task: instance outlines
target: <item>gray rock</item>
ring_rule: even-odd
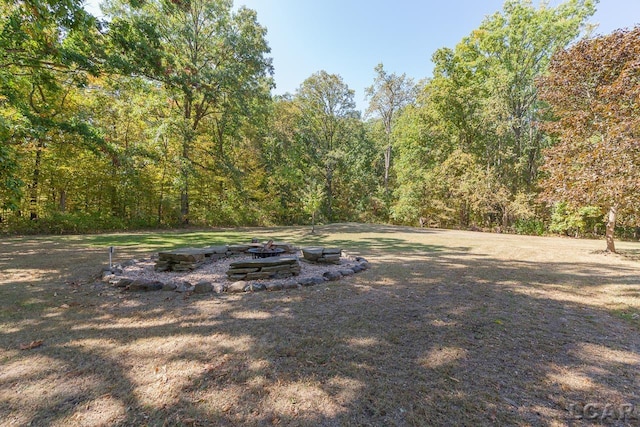
[[[311,279],[313,284],[316,285],[323,284],[326,280],[326,278],[322,277],[312,277]]]
[[[175,291],[180,293],[191,292],[193,291],[194,287],[188,282],[178,282]]]
[[[130,285],[133,281],[132,279],[124,278],[118,278],[113,281],[114,282],[109,282],[111,283],[115,286],[119,288],[125,288]]]
[[[294,274],[293,272],[287,271],[279,271],[281,272],[276,272],[274,276],[274,279],[283,279],[292,277]]]
[[[130,291],[140,291],[144,292],[151,291],[158,291],[163,289],[164,284],[161,282],[142,279],[136,279],[126,288]]]
[[[169,262],[161,261],[157,261],[153,269],[158,272],[163,272],[170,271],[171,269],[171,265]]]
[[[220,294],[225,292],[226,291],[226,287],[224,284],[220,283],[215,283],[211,286],[213,286],[213,290],[216,294]]]
[[[282,289],[296,289],[302,286],[301,285],[297,280],[288,280],[290,281],[285,281],[282,285]]]
[[[203,249],[206,250],[206,254],[207,256],[211,256],[215,254],[222,255],[226,255],[228,248],[225,244],[224,246],[213,246],[205,248]]]
[[[282,266],[296,264],[297,260],[291,257],[267,257],[269,258],[256,259],[241,261],[234,262],[229,265],[230,269],[245,268],[258,268],[282,265]]]
[[[309,278],[299,279],[298,282],[301,285],[306,287],[309,286],[313,286],[324,283],[325,282],[325,278],[321,277],[313,277]]]
[[[256,280],[267,279],[271,278],[275,276],[275,273],[271,272],[258,272],[254,273],[248,273],[246,276],[246,280]]]
[[[328,271],[323,274],[323,275],[327,280],[332,281],[339,280],[342,276],[343,275],[338,272],[332,271]]]
[[[116,275],[116,276],[119,274],[114,272],[114,269],[112,268],[107,267],[102,269],[102,277]],[[123,273],[118,273],[120,274],[122,274]]]
[[[250,247],[249,245],[239,244],[234,244],[236,245],[232,245],[228,246],[228,250],[233,253],[235,253],[237,254],[246,252]]]
[[[358,273],[364,270],[363,269],[358,263],[357,265],[349,266],[349,268],[353,270],[356,273]]]
[[[261,291],[265,291],[266,290],[266,286],[264,283],[256,282],[258,283],[255,282],[250,285],[249,290],[255,292]]]
[[[227,275],[244,274],[256,272],[260,270],[260,268],[258,267],[254,267],[252,268],[231,268],[227,271]]]
[[[342,276],[350,276],[354,274],[356,272],[352,269],[348,268],[343,268],[345,269],[340,269],[339,272]]]
[[[267,291],[276,291],[281,290],[285,287],[284,286],[282,283],[276,282],[269,282],[265,284],[265,286]]]
[[[342,249],[338,248],[324,248],[323,250],[323,254],[325,255],[330,254],[334,254],[341,255]]]
[[[370,268],[370,264],[368,262],[364,261],[359,263],[360,267],[364,270],[368,270]]]
[[[213,287],[212,283],[205,281],[201,281],[196,284],[194,288],[194,293],[200,294],[209,293],[213,292]]]
[[[177,284],[173,283],[165,283],[163,286],[162,290],[165,291],[174,291],[178,288]]]
[[[318,258],[317,262],[324,263],[328,263],[339,264],[340,262],[340,255],[338,254],[324,254],[322,257]]]
[[[195,262],[202,261],[205,257],[205,253],[201,250],[190,248],[187,248],[169,252],[159,252],[159,260],[163,261],[176,262]]]
[[[308,247],[306,248],[302,248],[302,253],[304,258],[311,261],[315,261],[321,257],[324,249],[321,247]]]
[[[263,272],[275,272],[286,271],[290,271],[292,267],[295,267],[293,265],[287,264],[288,265],[284,265],[266,266],[261,268],[260,271]]]
[[[139,262],[137,261],[139,260],[133,259],[126,261],[121,264],[121,267],[124,268],[132,266]]]
[[[298,280],[298,284],[305,287],[308,286],[312,286],[316,284],[312,278],[302,278]]]
[[[245,289],[250,285],[243,281],[238,281],[233,283],[228,286],[227,291],[231,293],[238,293],[245,292]]]

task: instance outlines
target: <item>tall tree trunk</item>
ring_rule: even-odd
[[[392,148],[391,142],[389,141],[384,153],[385,166],[384,177],[384,182],[385,194],[388,195],[389,191],[389,174],[391,162]]]
[[[158,224],[163,224],[163,219],[164,211],[163,207],[165,191],[165,185],[167,173],[169,158],[168,154],[169,152],[169,144],[167,138],[163,138],[163,149],[164,157],[162,163],[162,173],[161,177],[159,198],[158,205]]]
[[[164,185],[166,173],[166,166],[163,170],[162,174],[161,181],[157,211],[157,218],[158,224],[162,224],[163,213],[164,193],[165,185]]]
[[[63,213],[66,212],[66,204],[67,194],[65,190],[63,189],[61,189],[59,193],[59,211]]]
[[[181,191],[181,221],[183,225],[189,225],[189,202],[188,185],[187,181],[188,177],[188,173],[183,173],[183,178],[185,181],[183,184]]]
[[[186,98],[185,102],[184,111],[185,127],[183,137],[181,174],[183,180],[180,191],[181,207],[181,221],[183,225],[189,225],[189,190],[190,166],[190,153],[192,144],[195,138],[195,129],[197,126],[197,121],[191,122],[192,117],[191,115],[192,101]]]
[[[330,223],[332,220],[332,176],[333,172],[331,163],[328,161],[326,168],[326,185],[327,207],[327,218]]]
[[[35,161],[32,178],[32,182],[30,188],[30,220],[38,220],[38,195],[40,172],[40,168],[42,152],[44,147],[44,141],[41,137],[38,141],[36,149]]]
[[[113,217],[119,217],[120,215],[118,195],[118,188],[117,188],[119,180],[118,177],[118,171],[119,167],[118,163],[114,157],[111,166],[111,178],[109,183],[110,189],[109,193],[110,201],[110,212]]]
[[[617,207],[612,206],[609,211],[607,219],[606,228],[606,237],[607,251],[612,253],[616,253],[614,242],[614,237],[616,221],[617,213]]]

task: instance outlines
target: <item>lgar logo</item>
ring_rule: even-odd
[[[636,405],[631,403],[617,404],[589,403],[583,405],[579,404],[570,404],[569,407],[570,417],[573,419],[577,419],[598,421],[617,420],[625,421],[636,420],[640,420],[640,408]]]

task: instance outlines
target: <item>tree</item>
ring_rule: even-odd
[[[438,138],[437,124],[443,124],[442,120],[430,120],[434,114],[431,102],[428,97],[428,92],[422,88],[419,92],[415,102],[407,107],[398,115],[396,124],[393,131],[396,144],[395,165],[396,177],[394,192],[394,200],[391,209],[391,216],[396,222],[414,225],[418,223],[420,217],[429,217],[427,202],[429,184],[427,180],[428,172],[438,164],[445,160],[450,151],[446,144],[442,135]],[[444,154],[438,151],[445,149]]]
[[[325,196],[323,187],[315,182],[311,182],[306,185],[304,192],[302,200],[303,208],[305,212],[311,215],[312,227],[311,234],[315,234],[315,230],[316,218],[318,212],[322,206]]]
[[[35,159],[30,180],[31,218],[37,219],[36,208],[40,169],[40,161],[46,140],[54,133],[61,138],[66,134],[72,134],[81,142],[88,145],[103,144],[90,124],[76,115],[68,114],[68,94],[85,86],[89,74],[98,74],[100,62],[96,60],[98,31],[99,26],[94,17],[84,11],[80,0],[57,1],[51,0],[22,0],[0,2],[0,135],[7,144],[0,156],[4,164],[0,169],[0,178],[7,186],[0,204],[17,209],[23,180],[17,178],[19,158],[17,146],[25,140],[32,144]]]
[[[552,8],[543,2],[538,9],[534,7],[531,0],[506,0],[502,12],[489,17],[456,48],[464,68],[475,75],[473,83],[482,85],[482,120],[491,124],[483,131],[492,133],[484,139],[485,158],[488,162],[510,186],[513,193],[519,188],[530,189],[537,178],[538,167],[541,162],[541,150],[547,141],[535,126],[540,108],[535,79],[546,71],[552,54],[565,47],[586,28],[586,21],[595,11],[596,0],[570,0]]]
[[[534,79],[545,72],[553,52],[566,46],[585,28],[586,19],[595,11],[593,0],[572,0],[551,8],[543,1],[538,9],[528,0],[508,0],[501,11],[488,17],[453,49],[445,48],[437,50],[433,55],[434,75],[424,86],[408,114],[402,114],[395,131],[406,136],[395,138],[397,185],[393,209],[394,218],[414,224],[418,217],[430,214],[428,205],[430,182],[416,183],[414,176],[425,178],[435,176],[429,172],[456,150],[472,155],[473,164],[484,169],[501,189],[500,199],[482,217],[504,228],[510,227],[522,200],[529,200],[537,188],[538,168],[542,161],[541,151],[551,140],[534,125],[540,118],[540,104]],[[464,225],[466,214],[448,218],[450,225]],[[473,179],[475,174],[462,174],[459,179]],[[461,196],[472,197],[472,193],[459,192]],[[422,205],[416,206],[417,200],[422,200]],[[459,224],[453,224],[457,220],[464,220]]]
[[[113,48],[111,63],[122,72],[140,75],[162,84],[171,96],[169,101],[181,119],[175,123],[175,131],[181,138],[181,215],[183,223],[189,223],[190,183],[196,167],[207,167],[197,160],[196,145],[204,139],[213,141],[210,148],[200,151],[211,155],[216,154],[223,161],[225,140],[232,133],[237,132],[243,117],[249,117],[253,98],[267,94],[271,84],[271,60],[265,56],[269,51],[265,38],[266,30],[257,23],[255,11],[242,7],[236,12],[232,11],[232,0],[200,0],[180,1],[150,0],[134,8],[130,2],[117,0],[107,10],[113,15],[109,31]]]
[[[155,83],[143,78],[134,78],[126,76],[113,76],[92,82],[92,90],[86,101],[87,114],[92,116],[94,123],[102,129],[111,148],[94,169],[102,176],[100,190],[103,195],[99,209],[102,215],[123,219],[134,219],[148,224],[155,215],[155,223],[162,224],[166,219],[164,195],[166,188],[178,172],[175,166],[179,144],[169,138],[170,134],[167,129],[171,126],[165,91]]]
[[[348,121],[357,117],[354,99],[354,91],[348,88],[340,76],[320,71],[304,81],[296,93],[296,99],[300,106],[302,123],[301,128],[310,160],[310,165],[316,167],[324,179],[327,208],[327,217],[331,222],[333,215],[332,211],[334,194],[334,173],[338,164],[344,154],[341,150],[348,138]]]
[[[18,206],[21,194],[20,187],[22,186],[22,182],[17,175],[18,165],[15,159],[15,153],[6,146],[4,145],[0,145],[0,209],[4,210],[7,209],[16,210]]]
[[[399,76],[394,73],[388,75],[382,63],[375,67],[376,75],[373,85],[369,87],[364,91],[369,101],[368,114],[376,114],[382,120],[384,127],[386,139],[386,146],[384,152],[384,183],[385,193],[389,194],[389,174],[391,166],[392,154],[392,129],[396,115],[400,111],[415,100],[415,86],[412,79],[403,74]]]
[[[607,251],[615,252],[614,235],[618,215],[634,218],[640,211],[637,196],[640,185],[640,80],[640,26],[630,30],[619,30],[609,35],[583,40],[554,56],[547,75],[537,80],[541,98],[549,104],[550,119],[542,126],[559,138],[557,145],[546,150],[544,169],[547,174],[541,184],[544,189],[543,197],[549,202],[568,202],[576,207],[583,206],[596,206],[608,213],[606,225]]]
[[[291,95],[276,96],[272,105],[272,111],[269,117],[270,121],[267,126],[268,134],[262,145],[262,151],[263,159],[262,166],[268,176],[264,183],[265,189],[269,194],[268,211],[272,212],[273,220],[282,224],[291,224],[299,222],[302,218],[304,212],[300,203],[299,190],[305,186],[304,179],[308,175],[305,154],[304,145],[301,141],[299,129],[300,123],[300,110]]]

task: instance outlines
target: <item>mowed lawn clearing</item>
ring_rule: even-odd
[[[617,243],[622,256],[603,253],[605,242],[356,224],[337,224],[318,228],[317,236],[302,227],[80,236],[4,238],[0,245],[0,425],[64,426],[129,425],[171,426],[263,425],[354,426],[483,425],[580,426],[582,416],[595,416],[610,425],[639,425],[640,408],[640,243]],[[372,269],[336,282],[295,290],[235,295],[188,295],[172,292],[126,293],[93,280],[108,261],[107,247],[116,246],[116,261],[147,256],[159,249],[251,241],[251,237],[289,241],[299,245],[337,246],[368,259]]]

